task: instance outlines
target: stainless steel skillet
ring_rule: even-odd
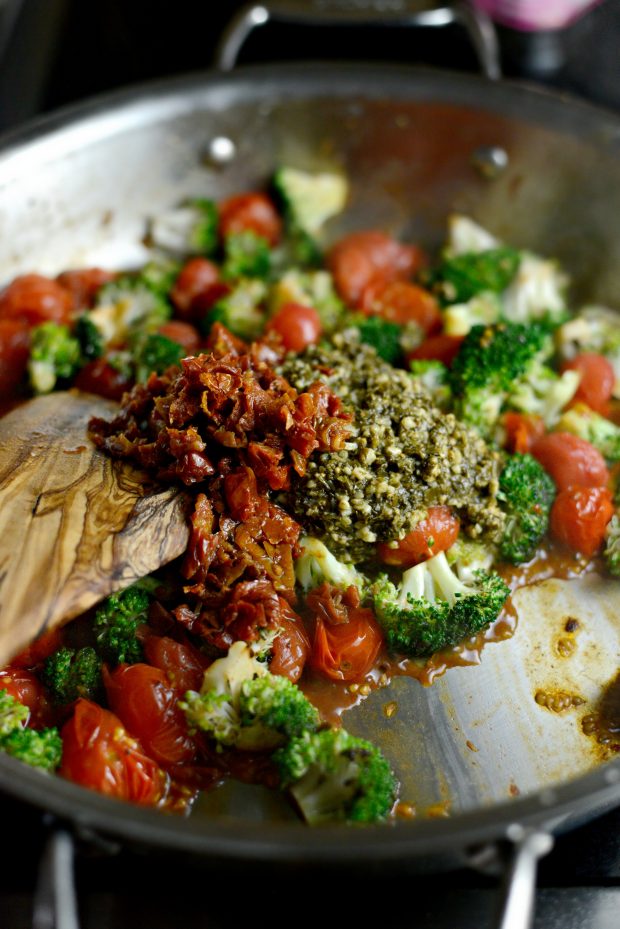
[[[352,179],[351,206],[329,231],[333,237],[358,226],[381,226],[433,246],[443,239],[446,214],[456,209],[468,213],[509,242],[558,257],[573,275],[575,295],[620,307],[620,162],[620,119],[589,107],[522,87],[497,85],[473,78],[396,68],[322,65],[248,69],[228,76],[199,76],[135,90],[46,119],[6,139],[0,155],[0,279],[28,270],[49,271],[94,262],[115,266],[137,264],[144,256],[143,236],[147,217],[190,194],[221,196],[263,184],[277,164],[288,163],[311,169],[339,165]],[[599,749],[581,731],[580,718],[618,667],[619,586],[588,577],[568,586],[559,581],[535,590],[535,598],[519,604],[520,622],[514,639],[486,647],[479,667],[454,668],[429,689],[402,677],[387,691],[378,691],[347,717],[348,727],[381,742],[403,781],[403,794],[423,812],[442,802],[451,816],[364,830],[333,828],[311,832],[292,820],[275,799],[257,790],[228,788],[209,797],[188,821],[127,807],[0,758],[0,788],[51,811],[73,825],[148,846],[219,859],[369,865],[378,858],[425,869],[462,863],[502,840],[518,842],[530,860],[546,846],[539,834],[567,828],[620,800],[620,769],[616,761],[599,767]],[[586,705],[556,715],[534,702],[537,690],[580,691]],[[489,145],[507,152],[508,168],[490,180],[474,167]],[[581,630],[572,657],[562,659],[556,646],[567,616],[579,617]],[[397,702],[398,712],[389,721],[382,710],[387,701]]]

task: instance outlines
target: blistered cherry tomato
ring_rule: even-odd
[[[123,393],[130,388],[131,382],[119,371],[102,358],[98,358],[87,364],[79,371],[74,381],[74,386],[83,391],[95,394],[111,400],[119,401],[122,397]]]
[[[209,308],[222,294],[222,286],[227,291],[227,286],[221,284],[218,267],[206,258],[198,257],[188,260],[181,270],[170,293],[170,298],[182,320],[191,320],[199,318],[200,314]]]
[[[321,333],[321,322],[317,310],[312,307],[290,302],[283,304],[277,312],[268,322],[267,331],[278,332],[286,349],[295,352],[301,352],[309,345],[314,344],[318,339]]]
[[[341,297],[350,305],[358,306],[365,289],[372,281],[388,282],[401,279],[405,280],[424,264],[424,255],[418,247],[404,244],[380,231],[370,230],[352,233],[340,240],[332,247],[327,256],[327,266],[333,275],[336,288]]]
[[[583,402],[593,410],[605,416],[608,412],[616,378],[613,366],[604,356],[594,353],[583,353],[562,364],[561,371],[574,370],[580,373],[580,381],[576,392],[573,398],[573,402]]]
[[[372,610],[362,607],[358,607],[349,611],[349,618],[347,622],[332,624],[317,616],[310,660],[310,665],[320,674],[332,680],[341,681],[353,681],[362,677],[370,671],[382,645],[383,637]]]
[[[44,686],[32,672],[19,668],[8,668],[0,672],[0,690],[5,690],[14,698],[29,708],[30,712],[28,724],[34,728],[42,728],[51,724],[52,709],[46,694]]]
[[[116,715],[86,699],[79,699],[75,706],[74,714],[62,727],[63,753],[60,774],[73,782],[98,791],[109,796],[143,805],[156,805],[164,798],[167,787],[167,777],[155,762],[144,753],[138,741],[129,735]]]
[[[418,360],[434,360],[439,361],[448,366],[451,365],[459,350],[463,341],[463,337],[441,334],[428,337],[415,349],[407,355],[407,361]]]
[[[219,204],[219,230],[222,237],[236,233],[251,231],[264,238],[273,246],[278,243],[281,236],[282,222],[273,203],[264,193],[252,192],[231,197]]]
[[[533,444],[531,452],[550,474],[559,490],[572,486],[602,487],[608,484],[610,476],[603,455],[587,441],[569,433],[558,432],[545,435]]]
[[[54,652],[61,647],[63,639],[63,633],[61,629],[55,628],[41,635],[25,649],[12,659],[10,666],[14,668],[31,668],[41,663]]]
[[[72,293],[56,281],[37,274],[29,274],[16,277],[0,294],[0,318],[20,320],[32,327],[48,321],[62,324],[71,324],[74,308],[74,301]]]
[[[151,635],[144,641],[144,653],[148,662],[165,673],[169,684],[182,694],[189,690],[200,690],[204,673],[210,662],[199,650],[188,644],[178,642],[167,636],[159,636]]]
[[[271,673],[289,678],[294,683],[299,680],[311,649],[310,639],[305,628],[300,620],[293,620],[281,615],[278,621],[281,631],[274,641],[269,667]]]
[[[524,454],[529,453],[536,442],[545,434],[546,428],[542,417],[535,414],[527,414],[511,411],[504,414],[502,421],[506,434],[504,446],[509,452]]]
[[[435,555],[447,550],[457,539],[459,532],[459,521],[447,506],[433,506],[428,508],[426,517],[419,522],[411,532],[395,544],[382,543],[377,546],[377,552],[380,559],[386,564],[410,567]]]
[[[162,335],[180,345],[188,355],[195,354],[198,352],[201,342],[201,337],[197,329],[189,323],[178,320],[171,320],[160,327],[158,331]]]
[[[560,490],[553,503],[550,515],[550,531],[554,538],[566,545],[570,549],[587,557],[592,557],[601,547],[604,541],[606,527],[614,513],[613,496],[607,487],[590,487],[574,486]]]
[[[78,310],[91,307],[99,289],[117,277],[116,273],[95,267],[86,269],[70,270],[60,273],[56,280],[73,295],[74,305]]]
[[[441,328],[442,318],[436,298],[427,290],[411,282],[400,280],[386,282],[381,279],[370,282],[364,289],[361,296],[361,310],[368,315],[375,315],[399,325],[414,323],[421,327],[426,334],[434,332]]]
[[[178,706],[179,694],[170,684],[165,673],[159,669],[143,663],[130,665],[121,665],[112,672],[104,668],[104,681],[109,704],[129,732],[138,739],[146,752],[161,764],[171,764],[188,763],[194,759],[197,747],[189,734],[184,714]]]
[[[25,376],[29,356],[30,334],[28,325],[20,319],[0,319],[0,395],[5,397],[13,392],[19,387]]]

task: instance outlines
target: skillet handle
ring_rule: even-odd
[[[551,835],[542,831],[525,831],[519,825],[512,828],[519,833],[513,837],[512,853],[505,876],[500,905],[500,914],[493,929],[530,929],[533,923],[537,865],[539,859],[552,850],[553,840]]]
[[[35,893],[32,929],[79,929],[78,911],[74,879],[74,843],[71,834],[62,828],[55,828],[50,834],[41,860]]]
[[[483,72],[488,79],[497,80],[501,75],[497,37],[492,21],[485,13],[462,0],[428,9],[428,3],[421,3],[417,0],[394,0],[390,3],[380,0],[360,0],[354,3],[347,0],[267,0],[263,3],[251,3],[241,9],[226,28],[216,50],[214,64],[219,70],[228,71],[234,69],[241,48],[254,29],[270,22],[320,26],[346,25],[353,26],[415,26],[438,27],[454,24],[462,26],[467,33],[477,55]]]

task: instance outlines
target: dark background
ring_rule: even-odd
[[[83,929],[236,929],[240,927],[283,929],[290,926],[353,926],[363,929],[378,925],[383,929],[480,929],[491,925],[497,895],[495,881],[466,871],[419,880],[401,869],[393,875],[379,869],[369,874],[316,872],[284,876],[275,869],[260,875],[236,865],[215,876],[211,867],[202,870],[176,860],[86,844],[80,847],[76,873]],[[130,83],[209,67],[222,29],[240,4],[221,0],[24,0],[4,55],[0,51],[0,128],[13,127],[33,115]],[[536,929],[617,929],[620,925],[620,812],[615,812],[560,839],[540,868]],[[620,111],[620,2],[608,0],[570,28],[556,34],[526,35],[500,30],[505,73],[558,88]],[[428,64],[454,69],[477,70],[476,60],[460,30],[352,29],[316,29],[273,25],[257,31],[244,48],[242,62],[306,58],[376,60]],[[0,876],[0,929],[29,929],[38,864],[50,824],[37,811],[0,796],[0,821],[3,827],[4,853]]]

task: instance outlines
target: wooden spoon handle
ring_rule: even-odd
[[[32,401],[0,420],[0,667],[40,633],[78,615],[111,592],[121,589],[183,553],[188,542],[187,497],[176,488],[161,488],[140,471],[113,462],[94,447],[87,437],[87,423],[93,415],[104,416],[114,411],[115,405],[86,394],[57,393]]]

